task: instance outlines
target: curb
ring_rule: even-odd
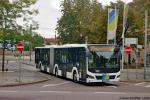
[[[24,85],[35,84],[45,82],[51,79],[46,79],[44,80],[43,80],[31,82],[20,83],[12,84],[0,85],[0,87],[11,87]]]
[[[123,80],[119,82],[128,82],[132,83],[141,82],[150,82],[150,80]]]
[[[31,64],[23,62],[22,64],[34,66],[36,65],[32,64]]]
[[[20,83],[11,83],[13,84],[9,83],[11,84],[0,85],[0,87],[11,87],[24,85],[35,84],[45,82],[49,80],[50,80],[52,79],[47,76],[42,75],[44,74],[38,73],[39,74],[43,77],[45,78],[40,80],[28,82]]]

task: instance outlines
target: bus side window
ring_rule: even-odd
[[[54,57],[55,61],[55,64],[59,64],[60,62],[60,50],[56,49],[55,52],[55,59]]]

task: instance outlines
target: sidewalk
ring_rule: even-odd
[[[12,66],[12,68],[9,68],[8,71],[3,71],[5,72],[0,71],[0,87],[14,86],[21,85],[30,84],[42,82],[49,80],[49,78],[44,75],[40,72],[38,71],[34,68],[35,66],[33,68],[33,62],[30,63],[32,64],[28,63],[28,65],[24,65],[25,67],[21,69],[21,75],[20,73],[17,68],[18,68],[17,64],[16,62],[13,63],[16,63],[16,65],[14,66]],[[2,65],[1,64],[0,62],[0,69]],[[9,66],[10,67],[11,67],[11,62]],[[6,64],[5,67],[7,66]]]
[[[146,81],[150,82],[150,68],[147,68],[146,73],[146,79],[144,79],[144,69],[124,69],[121,73],[121,77],[120,81],[134,82],[142,82]]]

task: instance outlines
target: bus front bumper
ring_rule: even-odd
[[[86,83],[92,83],[105,82],[117,82],[121,79],[119,78],[107,80],[100,80],[87,78],[86,81]]]

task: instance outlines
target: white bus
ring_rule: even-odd
[[[79,81],[89,83],[96,82],[115,81],[119,81],[120,77],[120,63],[121,53],[120,48],[114,45],[98,44],[68,44],[66,45],[56,45],[41,47],[36,47],[35,50],[35,59],[36,67],[40,69],[42,71],[53,74],[57,76],[60,76],[71,79],[76,82]]]

